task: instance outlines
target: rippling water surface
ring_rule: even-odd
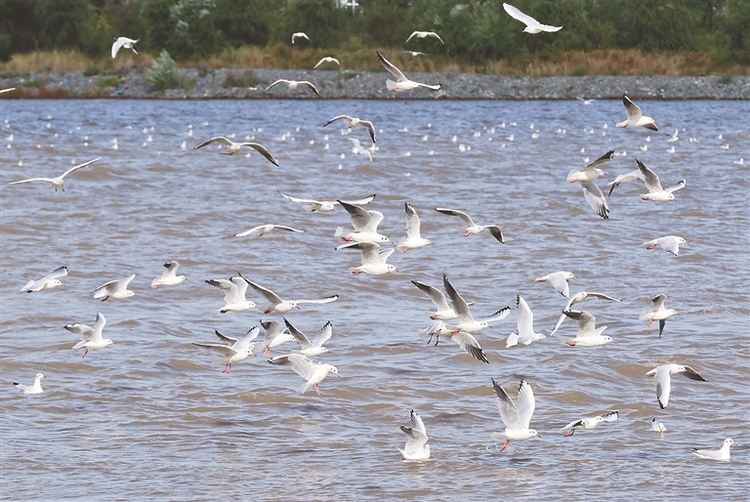
[[[748,325],[750,146],[748,102],[641,102],[666,133],[679,128],[680,141],[669,143],[665,134],[613,127],[625,115],[621,102],[513,102],[265,101],[2,101],[1,212],[1,491],[2,499],[191,500],[311,500],[418,499],[599,500],[603,498],[744,500],[749,490]],[[321,385],[322,397],[298,392],[303,381],[288,368],[268,365],[262,356],[236,364],[230,376],[221,373],[217,354],[191,344],[214,339],[214,329],[239,337],[263,316],[258,310],[221,315],[222,293],[203,281],[241,273],[291,299],[341,295],[335,304],[306,306],[286,316],[302,331],[313,334],[328,320],[333,322],[332,353],[318,358],[336,365],[342,378],[328,377]],[[578,305],[595,314],[617,344],[591,349],[566,347],[560,340],[577,330],[570,320],[552,338],[506,351],[504,338],[517,327],[515,313],[477,335],[491,363],[477,362],[448,340],[435,348],[418,336],[433,305],[409,280],[439,284],[445,272],[479,318],[511,304],[520,293],[534,310],[535,330],[549,333],[566,299],[532,279],[557,270],[573,270],[572,291],[598,291],[627,300],[625,304],[591,301]],[[348,214],[308,212],[278,195],[277,190],[302,197],[353,198],[378,193],[368,208],[385,213],[381,231],[396,241],[404,237],[403,204],[410,201],[422,217],[423,233],[434,245],[390,257],[401,272],[381,277],[351,275],[359,253],[334,250],[336,226],[349,226]],[[611,219],[604,221],[591,212],[578,186],[565,183],[567,172],[612,149],[618,154],[606,167],[610,177],[636,169],[636,156],[659,174],[665,186],[688,179],[674,203],[644,202],[642,182],[621,185],[610,199]],[[543,438],[511,443],[503,454],[489,434],[503,429],[490,376],[514,394],[521,377],[531,382],[538,403],[531,423]],[[668,361],[694,366],[709,382],[675,377],[669,408],[660,411],[647,371]],[[282,164],[277,168],[257,154],[224,156],[211,146],[194,152],[192,147],[215,135],[248,136],[266,145]],[[405,463],[399,453],[412,407],[420,412],[431,438],[432,460]],[[105,335],[118,343],[82,358],[65,323],[93,323],[98,311],[107,317]],[[320,127],[340,112],[371,119],[379,130],[373,163],[351,152],[350,137],[369,145],[363,128],[343,136],[339,123]],[[433,207],[466,209],[480,223],[500,223],[507,238],[504,245],[484,234],[462,239],[460,220],[434,212]],[[663,338],[637,318],[659,292],[681,315],[668,320]],[[100,284],[135,273],[135,298],[101,303],[87,295]],[[621,420],[565,439],[559,429],[571,420],[619,409]],[[64,194],[43,183],[8,186],[15,179],[58,175],[74,164],[102,156],[100,161],[69,176]],[[18,289],[64,264],[71,270],[64,287],[27,295]],[[148,285],[169,258],[180,261],[188,282],[155,290]],[[738,441],[731,463],[703,461],[690,453],[690,447],[718,448],[726,436]],[[640,243],[671,233],[690,240],[678,257]],[[235,238],[233,234],[262,223],[282,223],[307,231]],[[22,397],[11,381],[29,383],[37,371],[47,375],[44,395]],[[648,431],[653,416],[669,428],[663,436]]]

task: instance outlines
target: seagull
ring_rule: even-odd
[[[655,417],[651,420],[650,426],[650,430],[653,432],[657,432],[662,433],[667,431],[667,430],[663,423],[659,422],[657,422]]]
[[[118,53],[121,48],[131,49],[135,54],[139,54],[134,45],[140,40],[136,40],[125,37],[117,37],[111,47],[111,57],[114,59]]]
[[[486,328],[491,328],[490,322],[504,319],[510,314],[510,307],[505,307],[494,313],[488,318],[481,321],[476,321],[471,313],[468,303],[464,299],[455,289],[449,281],[446,275],[443,273],[443,285],[447,295],[450,299],[458,316],[458,325],[447,326],[454,331],[465,331],[469,333],[474,333]]]
[[[594,417],[589,417],[572,422],[559,430],[563,430],[570,429],[570,431],[563,436],[565,437],[569,437],[573,435],[576,430],[590,430],[602,423],[607,423],[615,421],[619,418],[619,414],[616,410],[607,414]]]
[[[508,337],[506,343],[506,349],[518,345],[519,342],[525,345],[528,345],[535,341],[548,337],[541,333],[534,332],[533,325],[533,313],[525,300],[519,295],[517,295],[517,332],[511,333]]]
[[[604,219],[609,219],[609,208],[605,196],[597,184],[592,181],[581,181],[580,184],[585,198],[595,213],[596,214]]]
[[[479,361],[489,364],[489,361],[476,338],[469,332],[461,329],[456,329],[445,325],[444,321],[440,320],[435,320],[432,325],[420,333],[425,336],[429,336],[428,345],[431,341],[432,337],[436,337],[435,345],[438,345],[441,336],[449,338],[453,341],[458,344],[460,348]]]
[[[151,288],[158,288],[165,285],[176,285],[181,283],[186,280],[186,276],[182,275],[176,275],[179,264],[177,261],[171,260],[163,264],[166,269],[162,274],[162,275],[152,280],[151,284]]]
[[[398,272],[398,269],[393,265],[387,263],[387,260],[396,249],[390,248],[382,250],[379,244],[374,242],[361,242],[351,241],[338,246],[334,249],[357,249],[361,251],[361,257],[362,265],[357,267],[353,267],[349,269],[353,274],[383,275],[394,272]]]
[[[445,44],[441,38],[436,32],[432,31],[414,31],[407,39],[405,43],[408,43],[412,38],[416,36],[418,38],[423,39],[429,36],[435,38],[440,41],[444,46]]]
[[[291,227],[283,225],[266,224],[264,225],[257,226],[243,232],[235,234],[235,237],[243,237],[252,234],[257,233],[259,237],[270,232],[275,229],[288,231],[298,233],[304,233],[306,230],[301,230]]]
[[[597,100],[595,99],[586,99],[582,97],[577,97],[577,99],[581,101],[583,105],[589,105],[593,102]]]
[[[293,202],[300,203],[304,209],[312,211],[327,212],[333,212],[335,205],[340,203],[336,200],[322,200],[322,201],[311,199],[303,199],[287,195],[279,191],[278,193],[287,199]],[[352,205],[360,205],[370,203],[376,196],[376,194],[372,194],[362,199],[351,201],[342,201]]]
[[[393,243],[390,239],[383,235],[377,232],[377,228],[383,219],[383,214],[378,211],[368,211],[357,205],[338,200],[337,202],[350,214],[352,222],[355,232],[347,233],[342,227],[338,227],[335,233],[335,237],[339,237],[346,242],[356,242]]]
[[[327,377],[328,373],[333,373],[340,377],[339,373],[336,367],[330,364],[315,363],[302,354],[289,354],[287,355],[277,356],[268,360],[269,363],[279,365],[291,366],[292,370],[306,380],[301,389],[302,394],[306,393],[310,388],[314,388],[318,396],[320,396],[319,384]]]
[[[402,253],[405,253],[407,250],[419,248],[433,243],[429,240],[421,237],[420,226],[420,219],[414,208],[411,204],[405,202],[404,204],[406,220],[406,226],[407,238],[399,242],[397,246],[398,249],[402,249]]]
[[[273,312],[280,313],[286,313],[293,309],[300,309],[299,304],[309,303],[318,304],[324,304],[332,302],[338,299],[338,295],[335,295],[321,299],[307,300],[294,300],[292,301],[284,300],[272,291],[249,280],[241,274],[238,275],[243,279],[257,292],[266,298],[273,305],[263,306],[258,306],[259,309],[266,314]]]
[[[619,175],[609,184],[610,188],[608,196],[611,197],[614,188],[618,187],[621,183],[625,183],[630,182],[636,180],[645,180],[640,168],[625,174]]]
[[[407,54],[413,57],[422,56],[422,55],[426,55],[426,53],[419,51],[415,51],[405,50],[401,53]]]
[[[614,155],[614,150],[610,150],[602,156],[587,165],[582,169],[574,169],[569,172],[567,179],[571,184],[577,181],[586,182],[584,181],[591,182],[600,176],[607,176],[607,173],[596,167],[602,164],[610,161]]]
[[[326,353],[330,353],[329,349],[322,345],[332,337],[332,323],[329,321],[321,328],[317,336],[311,342],[307,336],[292,325],[288,320],[284,318],[284,322],[290,333],[300,345],[302,350],[294,352],[310,358]]]
[[[656,395],[661,409],[666,408],[669,400],[671,385],[671,374],[682,374],[688,378],[699,381],[707,381],[695,370],[689,366],[673,364],[663,364],[645,374],[650,377],[654,377],[656,384]]]
[[[522,32],[533,34],[536,34],[542,32],[556,32],[563,28],[563,26],[554,26],[542,24],[535,19],[519,10],[519,9],[507,3],[503,3],[504,10],[513,18],[527,25]]]
[[[84,348],[82,358],[85,358],[90,349],[99,349],[117,343],[109,339],[103,339],[102,335],[103,329],[106,323],[106,319],[102,313],[97,313],[96,320],[93,328],[87,325],[81,324],[70,324],[63,327],[73,333],[83,336],[83,339],[71,348],[75,349]]]
[[[323,57],[314,67],[313,69],[317,69],[321,64],[326,63],[335,63],[339,68],[340,70],[341,66],[339,60],[333,57]]]
[[[20,290],[29,293],[36,292],[47,289],[51,289],[57,286],[65,285],[57,278],[69,275],[67,266],[63,266],[56,269],[48,275],[37,281],[31,280],[22,288]]]
[[[504,238],[500,226],[496,225],[487,225],[483,226],[477,225],[467,213],[459,210],[443,208],[436,208],[435,210],[446,215],[457,216],[462,219],[467,226],[464,230],[463,237],[467,237],[470,235],[477,235],[485,229],[487,229],[499,242],[504,243]]]
[[[723,443],[723,446],[718,450],[710,450],[693,448],[692,452],[699,457],[705,459],[728,461],[730,460],[730,446],[738,446],[737,443],[730,438],[726,438]],[[429,455],[429,446],[427,450]]]
[[[398,81],[395,82],[387,78],[386,84],[387,88],[392,92],[411,90],[416,88],[425,87],[434,90],[441,90],[442,84],[432,85],[420,83],[407,79],[401,71],[401,70],[387,60],[377,51],[377,55],[380,61],[387,71],[391,73]]]
[[[325,127],[330,124],[338,120],[342,120],[350,131],[360,125],[364,126],[368,129],[370,136],[374,144],[376,142],[375,135],[376,133],[375,128],[372,122],[358,118],[348,116],[348,115],[343,114],[335,117],[331,119],[322,126]]]
[[[314,84],[308,81],[299,81],[282,79],[278,79],[266,88],[264,92],[268,92],[270,89],[279,84],[286,84],[289,90],[295,90],[300,85],[305,86],[312,90],[318,97],[322,97],[321,96]]]
[[[33,178],[11,182],[7,185],[12,185],[26,183],[36,181],[44,181],[52,183],[53,188],[57,191],[60,190],[65,191],[64,186],[64,178],[69,174],[77,170],[87,166],[101,159],[101,157],[92,160],[78,165],[71,168],[64,172],[61,176],[54,178]]]
[[[596,317],[591,313],[584,311],[571,311],[565,310],[563,314],[578,322],[578,332],[575,338],[565,338],[563,342],[570,346],[592,347],[604,345],[610,343],[615,343],[611,337],[607,336],[602,336],[602,332],[608,327],[605,326],[596,327]]]
[[[39,394],[43,393],[43,389],[41,385],[41,379],[46,379],[47,377],[41,373],[37,373],[35,376],[34,383],[31,385],[26,385],[15,382],[12,384],[17,387],[24,395]],[[427,447],[428,457],[429,455],[429,447]]]
[[[371,163],[372,161],[372,154],[370,150],[366,148],[362,147],[360,141],[356,138],[348,138],[353,143],[352,152],[356,154],[363,155],[367,157]]]
[[[685,244],[689,245],[688,241],[682,237],[670,235],[671,236],[666,236],[642,243],[642,245],[646,245],[648,249],[654,249],[657,245],[666,251],[678,256],[679,252],[679,244]]]
[[[132,274],[128,277],[120,280],[112,280],[100,286],[90,293],[94,299],[102,298],[101,302],[106,301],[110,298],[117,299],[122,299],[137,295],[132,291],[127,289],[128,285],[136,276],[136,274]]]
[[[525,380],[521,380],[515,404],[507,393],[493,378],[492,380],[493,388],[498,399],[499,411],[506,428],[504,432],[496,432],[491,434],[490,438],[505,438],[505,441],[500,451],[505,451],[510,440],[525,440],[535,436],[541,438],[541,436],[535,429],[529,429],[530,419],[533,414],[535,407],[535,402],[533,392],[531,387]]]
[[[647,167],[640,161],[636,159],[637,164],[649,193],[640,195],[642,200],[649,200],[662,202],[675,200],[674,191],[684,188],[686,184],[685,178],[675,185],[666,189],[663,189],[659,178],[652,170]]]
[[[1,94],[5,93],[10,92],[16,89],[17,88],[8,88],[4,89],[0,89],[0,94]]]
[[[428,295],[429,295],[437,310],[429,313],[430,318],[434,320],[450,320],[455,319],[459,316],[449,305],[445,295],[442,291],[435,287],[415,280],[410,281],[422,291]]]
[[[636,127],[640,126],[655,131],[659,130],[654,119],[650,117],[642,115],[640,107],[634,104],[627,95],[623,95],[623,103],[626,109],[628,119],[615,125],[622,128],[631,127]]]
[[[548,282],[553,286],[556,291],[566,298],[569,298],[569,280],[577,277],[574,273],[567,271],[558,271],[535,279],[536,282]]]
[[[224,300],[225,304],[219,311],[223,314],[229,311],[239,312],[253,308],[257,306],[254,302],[245,300],[245,294],[249,283],[241,276],[232,276],[229,280],[223,279],[210,279],[205,282],[219,289],[224,290],[225,294]]]
[[[659,294],[651,300],[650,310],[640,315],[639,320],[648,320],[647,326],[650,327],[654,321],[659,321],[659,337],[660,339],[667,319],[674,315],[679,315],[679,312],[673,309],[665,309],[664,306],[667,296],[664,294]]]
[[[293,342],[297,340],[289,332],[286,328],[282,331],[279,330],[280,322],[275,320],[269,320],[267,321],[261,321],[261,326],[265,329],[265,334],[263,342],[264,357],[269,357],[270,353],[270,349],[287,342]]]
[[[585,300],[594,298],[623,303],[623,301],[603,294],[602,293],[582,291],[575,294],[568,300],[562,311],[563,312],[559,317],[554,327],[549,336],[552,336],[559,328],[564,320],[568,317],[565,313],[565,311],[569,311],[572,306]]]
[[[254,356],[253,349],[255,344],[253,341],[257,338],[259,331],[259,327],[252,327],[242,339],[237,339],[224,335],[215,329],[215,334],[222,342],[193,342],[193,345],[212,349],[219,352],[226,357],[217,363],[224,366],[222,373],[230,374],[232,363],[236,363],[245,359],[251,355]]]
[[[193,150],[201,148],[211,143],[216,142],[227,146],[226,150],[221,154],[228,155],[233,155],[239,152],[242,146],[250,147],[256,150],[260,153],[272,163],[277,166],[279,166],[279,162],[264,146],[259,143],[253,142],[236,143],[222,136],[218,136],[210,139],[193,148],[195,149]]]
[[[668,142],[675,142],[679,140],[678,133],[679,135],[678,129],[675,129],[673,133],[669,135]]]
[[[308,36],[308,35],[303,32],[295,32],[297,33],[293,33],[291,39],[291,43],[293,44],[295,43],[295,39],[299,38],[303,38],[308,40],[309,42],[310,40]]]
[[[407,427],[401,426],[400,428],[409,438],[406,443],[403,450],[399,450],[405,460],[425,460],[430,458],[430,446],[426,444],[428,439],[425,426],[423,421],[417,412],[412,409],[410,412],[411,427]]]

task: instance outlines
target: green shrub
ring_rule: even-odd
[[[259,80],[251,70],[245,70],[241,75],[236,75],[231,72],[227,73],[223,86],[225,88],[239,88],[254,87],[258,84]]]
[[[83,71],[83,75],[87,77],[100,75],[101,71],[97,66],[92,66],[87,68],[87,69]]]
[[[158,58],[154,62],[151,68],[146,75],[146,80],[150,89],[154,91],[165,91],[163,90],[178,88],[182,86],[182,79],[175,62],[166,50],[162,50]]]

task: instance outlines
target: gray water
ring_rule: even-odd
[[[749,255],[748,200],[750,166],[749,103],[724,101],[640,102],[645,114],[655,117],[664,133],[678,128],[680,140],[669,144],[665,134],[614,127],[625,115],[620,101],[573,102],[311,101],[1,101],[0,239],[1,499],[6,500],[361,500],[604,499],[744,500],[750,487],[748,416]],[[342,376],[321,382],[321,395],[299,393],[303,380],[288,368],[269,365],[261,355],[234,365],[231,375],[221,374],[220,355],[191,344],[214,339],[214,328],[236,338],[267,316],[256,310],[221,315],[222,293],[203,281],[240,273],[288,298],[341,297],[329,305],[307,305],[286,315],[300,330],[313,335],[327,320],[333,322],[332,352],[317,359],[336,365]],[[617,344],[587,349],[564,346],[560,338],[576,334],[571,320],[553,336],[526,347],[505,349],[505,337],[516,328],[516,312],[477,335],[491,363],[477,362],[448,340],[435,347],[419,336],[433,304],[409,280],[439,284],[445,272],[479,318],[511,304],[520,293],[534,310],[535,330],[549,333],[566,300],[535,278],[560,269],[575,272],[570,291],[597,291],[626,300],[624,304],[591,300],[578,306],[595,314]],[[357,198],[378,193],[369,207],[385,214],[380,230],[398,243],[404,236],[403,202],[415,205],[432,245],[389,258],[400,272],[386,276],[355,276],[347,270],[360,260],[356,251],[334,251],[336,226],[350,226],[347,212],[311,213],[281,197],[277,191],[308,198]],[[658,173],[665,186],[688,179],[673,203],[644,202],[641,182],[620,185],[610,199],[611,219],[602,221],[588,206],[578,186],[565,183],[566,174],[612,149],[617,153],[599,184],[636,168],[636,157]],[[504,430],[489,378],[494,377],[514,396],[520,378],[529,380],[537,399],[531,424],[543,438],[511,443],[503,454],[489,434]],[[647,370],[668,362],[691,365],[709,381],[700,383],[675,375],[669,407],[660,411]],[[429,462],[405,462],[399,454],[412,407],[424,418],[433,453]],[[277,168],[256,153],[224,156],[211,146],[194,152],[191,148],[214,135],[233,135],[261,142],[281,161]],[[373,163],[351,152],[351,136],[370,144],[362,127],[342,136],[340,123],[320,127],[340,112],[373,120],[379,132]],[[76,336],[62,328],[69,323],[93,324],[97,311],[108,318],[104,334],[118,344],[81,357]],[[502,225],[505,245],[485,233],[464,239],[460,220],[434,212],[435,207],[456,207],[474,215],[478,223]],[[658,293],[668,294],[667,306],[681,313],[668,321],[662,339],[638,317]],[[99,302],[88,295],[98,285],[134,273],[135,298]],[[559,429],[572,420],[618,409],[620,420],[565,438]],[[47,182],[7,186],[19,178],[59,175],[71,166],[100,156],[101,160],[69,176],[65,192],[55,192]],[[70,268],[65,287],[29,294],[18,289],[64,264]],[[177,286],[150,290],[149,283],[172,258],[189,280]],[[718,448],[727,436],[739,442],[729,463],[698,459],[690,448]],[[672,233],[691,241],[676,257],[659,249],[647,251],[641,242]],[[233,234],[262,223],[282,223],[307,230],[304,234],[277,233],[236,239]],[[46,374],[44,395],[23,396],[10,382],[30,383],[37,371]],[[653,416],[668,427],[662,436],[648,430]],[[275,356],[295,348],[288,345],[272,350]]]

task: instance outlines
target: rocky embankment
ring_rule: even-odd
[[[205,99],[209,98],[278,99],[317,99],[310,89],[303,86],[291,91],[284,85],[278,85],[268,92],[263,92],[275,79],[308,80],[316,86],[323,98],[348,99],[501,99],[516,100],[539,99],[573,99],[577,98],[614,99],[626,94],[636,99],[750,99],[750,77],[668,76],[525,77],[446,73],[408,73],[410,79],[431,84],[442,83],[441,91],[418,89],[410,92],[392,93],[385,88],[385,81],[390,75],[384,72],[346,71],[235,69],[202,70],[194,69],[180,69],[182,87],[160,91],[151,90],[147,83],[146,70],[132,69],[126,72],[85,75],[83,71],[57,72],[39,72],[2,76],[0,88],[16,87],[16,91],[5,94],[3,98],[133,98],[160,99]]]

